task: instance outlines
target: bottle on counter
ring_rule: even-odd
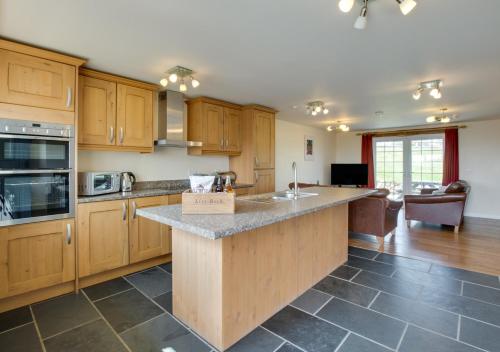
[[[217,183],[216,187],[215,188],[215,192],[220,193],[218,192],[222,192],[224,191],[224,187],[222,185],[222,177],[219,177]]]
[[[233,189],[231,183],[231,179],[228,175],[226,178],[224,189],[224,192],[228,193],[232,193],[233,191]]]

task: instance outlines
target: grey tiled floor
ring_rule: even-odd
[[[498,277],[433,264],[417,260],[350,247],[348,261],[244,338],[230,349],[231,352],[341,352],[434,351],[447,352],[500,351],[500,282]],[[172,265],[162,265],[144,271],[86,288],[78,295],[70,294],[0,314],[0,351],[103,351],[212,352],[213,348],[172,316]]]

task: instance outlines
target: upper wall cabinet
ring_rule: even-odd
[[[78,68],[85,61],[80,59],[0,39],[0,110],[3,117],[18,119],[34,120],[46,122],[53,122],[74,123],[74,119],[77,72]]]
[[[187,152],[192,155],[216,154],[219,155],[237,155],[241,153],[240,135],[241,113],[241,106],[209,98],[202,97],[188,101],[188,140],[201,141],[204,145],[201,147],[190,147]]]
[[[153,148],[154,98],[157,86],[86,69],[81,69],[79,83],[79,149],[152,152]]]

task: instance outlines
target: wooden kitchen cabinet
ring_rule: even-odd
[[[255,171],[255,185],[253,189],[253,194],[259,194],[273,192],[275,191],[275,169],[260,169]]]
[[[153,152],[153,124],[155,119],[153,115],[156,86],[151,84],[137,81],[92,70],[81,68],[80,73],[79,132],[79,149],[98,150]]]
[[[275,118],[274,114],[269,112],[256,110],[254,113],[254,135],[255,141],[254,145],[255,149],[255,156],[254,160],[256,169],[267,169],[274,168],[275,148]]]
[[[102,145],[115,145],[116,117],[116,83],[91,77],[80,76],[79,81],[79,144]]]
[[[79,277],[84,277],[127,265],[129,261],[128,200],[119,200],[115,201],[108,201],[78,204],[78,249]]]
[[[216,154],[221,155],[238,155],[241,151],[240,135],[241,117],[241,106],[205,97],[201,97],[188,101],[188,139],[194,141],[202,141],[203,147],[190,147],[187,152],[192,155]]]
[[[143,207],[150,207],[170,204],[167,196],[159,196],[157,197],[150,197],[131,199],[129,201],[129,245],[130,263],[135,263],[166,254],[171,253],[171,230],[170,226],[164,225],[159,223],[136,215],[136,210]]]
[[[71,281],[75,279],[75,232],[73,219],[68,219],[5,227],[0,229],[0,298],[12,296]]]

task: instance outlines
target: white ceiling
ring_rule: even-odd
[[[368,25],[365,31],[354,30],[352,26],[360,8],[358,4],[350,14],[344,14],[337,9],[337,0],[145,0],[0,0],[0,35],[9,38],[87,58],[89,67],[157,83],[164,71],[176,65],[182,65],[195,70],[202,85],[190,94],[206,95],[239,103],[257,103],[277,108],[282,119],[320,126],[339,120],[351,124],[353,129],[365,129],[420,125],[428,115],[437,113],[442,106],[459,115],[459,121],[500,117],[500,0],[417,0],[418,6],[406,17],[401,14],[395,0],[375,0],[369,6]],[[437,101],[426,95],[416,102],[410,97],[418,82],[437,78],[444,79],[443,99]],[[303,108],[306,102],[319,99],[326,102],[330,110],[330,115],[316,118],[306,116]],[[386,112],[382,118],[375,117],[377,109]]]

